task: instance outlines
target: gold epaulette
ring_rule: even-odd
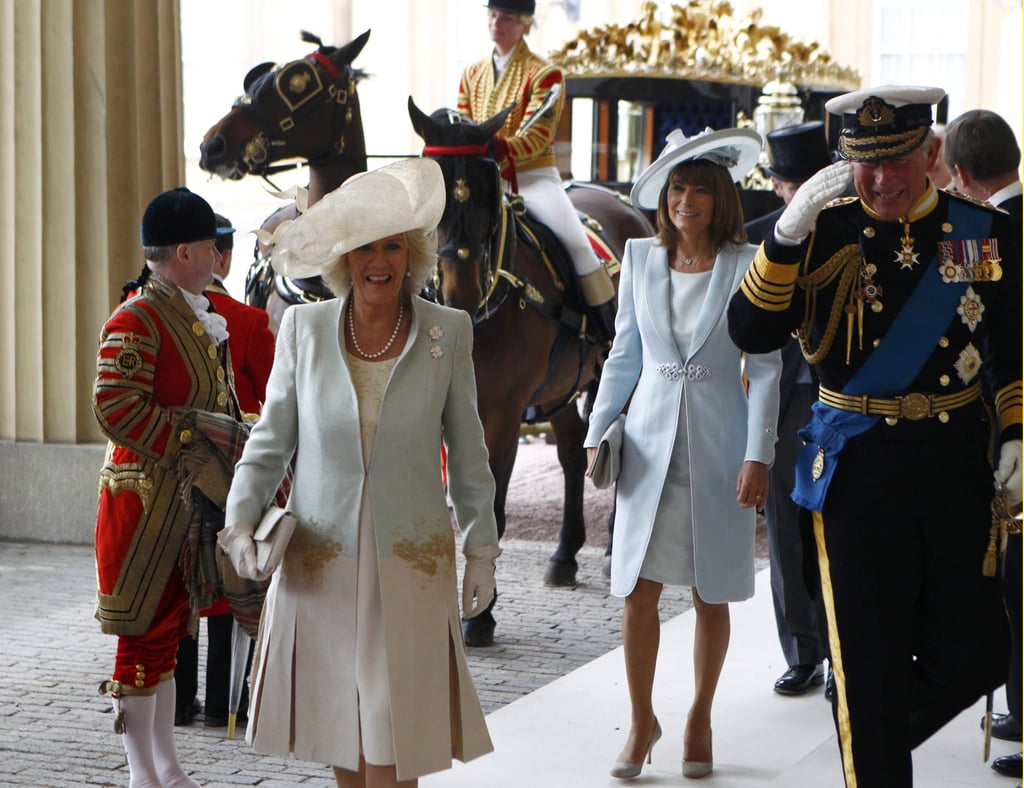
[[[949,197],[963,201],[978,207],[984,208],[990,211],[1001,211],[1005,213],[1007,212],[999,208],[984,200],[959,192],[945,191]]]

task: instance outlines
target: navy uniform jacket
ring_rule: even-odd
[[[940,395],[956,394],[987,375],[995,400],[997,432],[1002,440],[1021,438],[1021,269],[1020,240],[1007,214],[929,187],[912,214],[909,231],[919,262],[906,269],[897,259],[905,229],[903,223],[878,219],[859,199],[849,198],[820,212],[815,232],[800,246],[788,247],[769,237],[756,255],[739,291],[733,296],[729,309],[730,335],[744,351],[758,353],[780,348],[807,316],[807,349],[823,356],[812,363],[823,387],[840,392],[877,345],[922,277],[939,275],[935,258],[953,200],[961,202],[966,210],[991,216],[990,236],[997,241],[1002,271],[1001,280],[972,283],[957,310],[950,310],[949,324],[908,391]],[[891,427],[882,420],[871,431],[884,430],[887,438],[898,440],[954,439],[959,434],[974,433],[985,418],[982,402],[978,401],[949,412],[945,424],[935,417],[916,421],[901,418]],[[869,283],[857,272],[853,284],[854,291],[868,284],[881,308],[865,302],[859,328],[856,305],[850,322],[845,311],[849,295],[838,306],[838,321],[832,311],[845,265],[840,265],[832,278],[822,276],[828,268],[844,259],[858,260],[860,255],[874,270]],[[823,277],[815,297],[807,275]],[[830,333],[834,335],[828,353],[821,353],[822,339]],[[981,316],[974,322],[963,316],[979,312]]]

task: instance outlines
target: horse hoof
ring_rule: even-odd
[[[495,620],[485,620],[488,614],[484,613],[476,617],[462,620],[462,626],[464,642],[466,647],[489,647],[494,645]]]
[[[550,559],[543,578],[545,585],[556,587],[573,587],[577,585],[576,575],[577,567],[575,563],[569,564]]]

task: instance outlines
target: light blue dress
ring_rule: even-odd
[[[696,586],[689,458],[685,396],[680,398],[678,426],[665,480],[655,517],[651,537],[640,571],[640,577],[665,584]],[[711,271],[696,273],[680,272],[670,268],[670,305],[672,334],[678,348],[680,357],[688,357],[697,321],[711,278]]]

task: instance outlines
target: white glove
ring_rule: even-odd
[[[813,229],[819,213],[826,204],[846,193],[853,176],[853,164],[846,160],[840,160],[818,171],[799,187],[775,225],[775,233],[783,241],[798,245]]]
[[[1008,502],[1011,506],[1019,505],[1022,500],[1022,443],[1020,439],[1006,441],[1001,447],[999,462],[994,475],[996,485],[1005,485]]]
[[[257,571],[257,556],[252,527],[241,523],[237,523],[223,529],[218,533],[217,540],[218,546],[228,556],[231,563],[240,578],[259,581],[265,580],[269,576]]]
[[[474,617],[487,609],[494,597],[496,584],[495,579],[495,560],[502,552],[494,545],[486,545],[466,552],[465,556],[466,562],[463,579],[462,606],[464,619]]]

